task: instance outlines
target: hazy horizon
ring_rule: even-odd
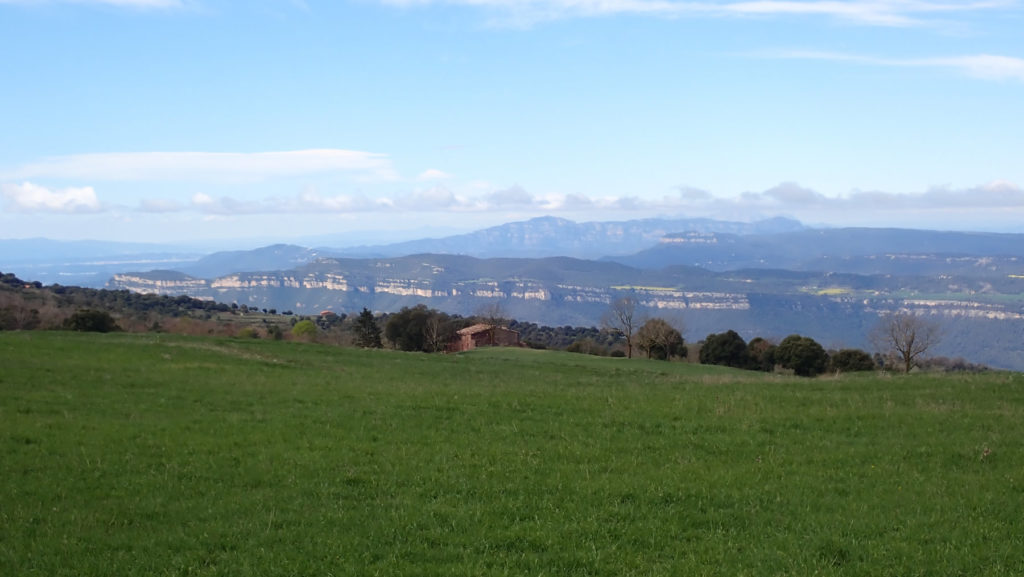
[[[9,89],[0,92],[4,134],[0,141],[0,238],[47,238],[166,243],[327,237],[419,239],[418,230],[465,232],[546,215],[582,222],[671,217],[748,221],[783,216],[814,226],[857,226],[1024,233],[1024,36],[1024,9],[1018,1],[987,2],[650,0],[371,0],[367,1],[267,0],[243,4],[220,0],[0,0],[1,73]]]

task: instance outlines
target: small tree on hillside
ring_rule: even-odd
[[[633,297],[623,297],[612,302],[608,310],[602,320],[602,324],[605,328],[616,332],[624,336],[626,343],[627,358],[631,358],[637,321],[636,314],[636,310],[638,306],[638,302]]]
[[[757,337],[748,342],[748,354],[752,368],[770,373],[774,368],[775,364],[775,354],[777,347],[773,342],[761,337]]]
[[[701,348],[700,355],[700,363],[705,364],[723,365],[738,368],[747,368],[750,363],[746,343],[740,335],[731,329],[724,333],[708,335]]]
[[[824,372],[828,364],[828,355],[822,346],[811,338],[798,335],[792,335],[785,338],[777,347],[774,355],[775,359],[781,366],[793,370],[796,375],[810,377]]]
[[[646,321],[636,333],[636,341],[639,348],[647,353],[647,359],[667,360],[672,357],[686,356],[686,348],[680,331],[673,327],[666,321],[660,318],[653,318]]]
[[[871,339],[880,352],[894,354],[903,364],[904,372],[909,373],[923,357],[925,353],[936,345],[941,339],[941,329],[937,324],[921,317],[905,313],[893,313],[883,317],[871,332]]]
[[[372,312],[364,307],[362,311],[356,319],[355,324],[355,345],[362,348],[382,348],[383,346],[381,335],[381,331]]]

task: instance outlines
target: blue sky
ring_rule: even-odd
[[[733,221],[787,215],[811,224],[1024,231],[1024,7],[1018,1],[873,0],[689,0],[253,0],[0,0],[0,237],[168,241],[244,238],[284,240],[323,235],[354,241],[380,231],[397,240],[551,214],[580,221],[704,215]]]

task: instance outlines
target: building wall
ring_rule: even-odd
[[[460,335],[459,339],[455,340],[448,349],[453,352],[459,352],[485,346],[492,346],[491,337],[491,331],[484,330],[476,333],[465,335]],[[519,333],[505,328],[498,327],[493,330],[493,346],[520,346]]]

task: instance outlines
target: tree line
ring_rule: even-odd
[[[748,343],[734,330],[711,334],[691,348],[684,342],[681,319],[646,316],[636,300],[628,297],[611,302],[600,327],[548,326],[506,318],[498,302],[488,304],[470,316],[450,314],[420,304],[391,313],[375,313],[365,308],[356,315],[328,313],[309,317],[243,305],[218,303],[185,296],[157,296],[119,290],[93,289],[26,282],[11,274],[0,274],[0,330],[62,329],[90,331],[162,331],[257,338],[312,340],[341,345],[433,353],[445,351],[459,330],[478,323],[506,326],[518,333],[525,346],[607,356],[642,357],[661,360],[686,359],[743,369],[765,371],[785,370],[806,377],[824,373],[888,369],[906,372],[929,365],[947,370],[977,370],[985,368],[959,359],[929,359],[925,355],[938,343],[942,333],[936,324],[918,316],[897,313],[883,317],[869,336],[877,352],[873,355],[859,349],[827,351],[810,337],[792,334],[777,343],[757,336]]]

